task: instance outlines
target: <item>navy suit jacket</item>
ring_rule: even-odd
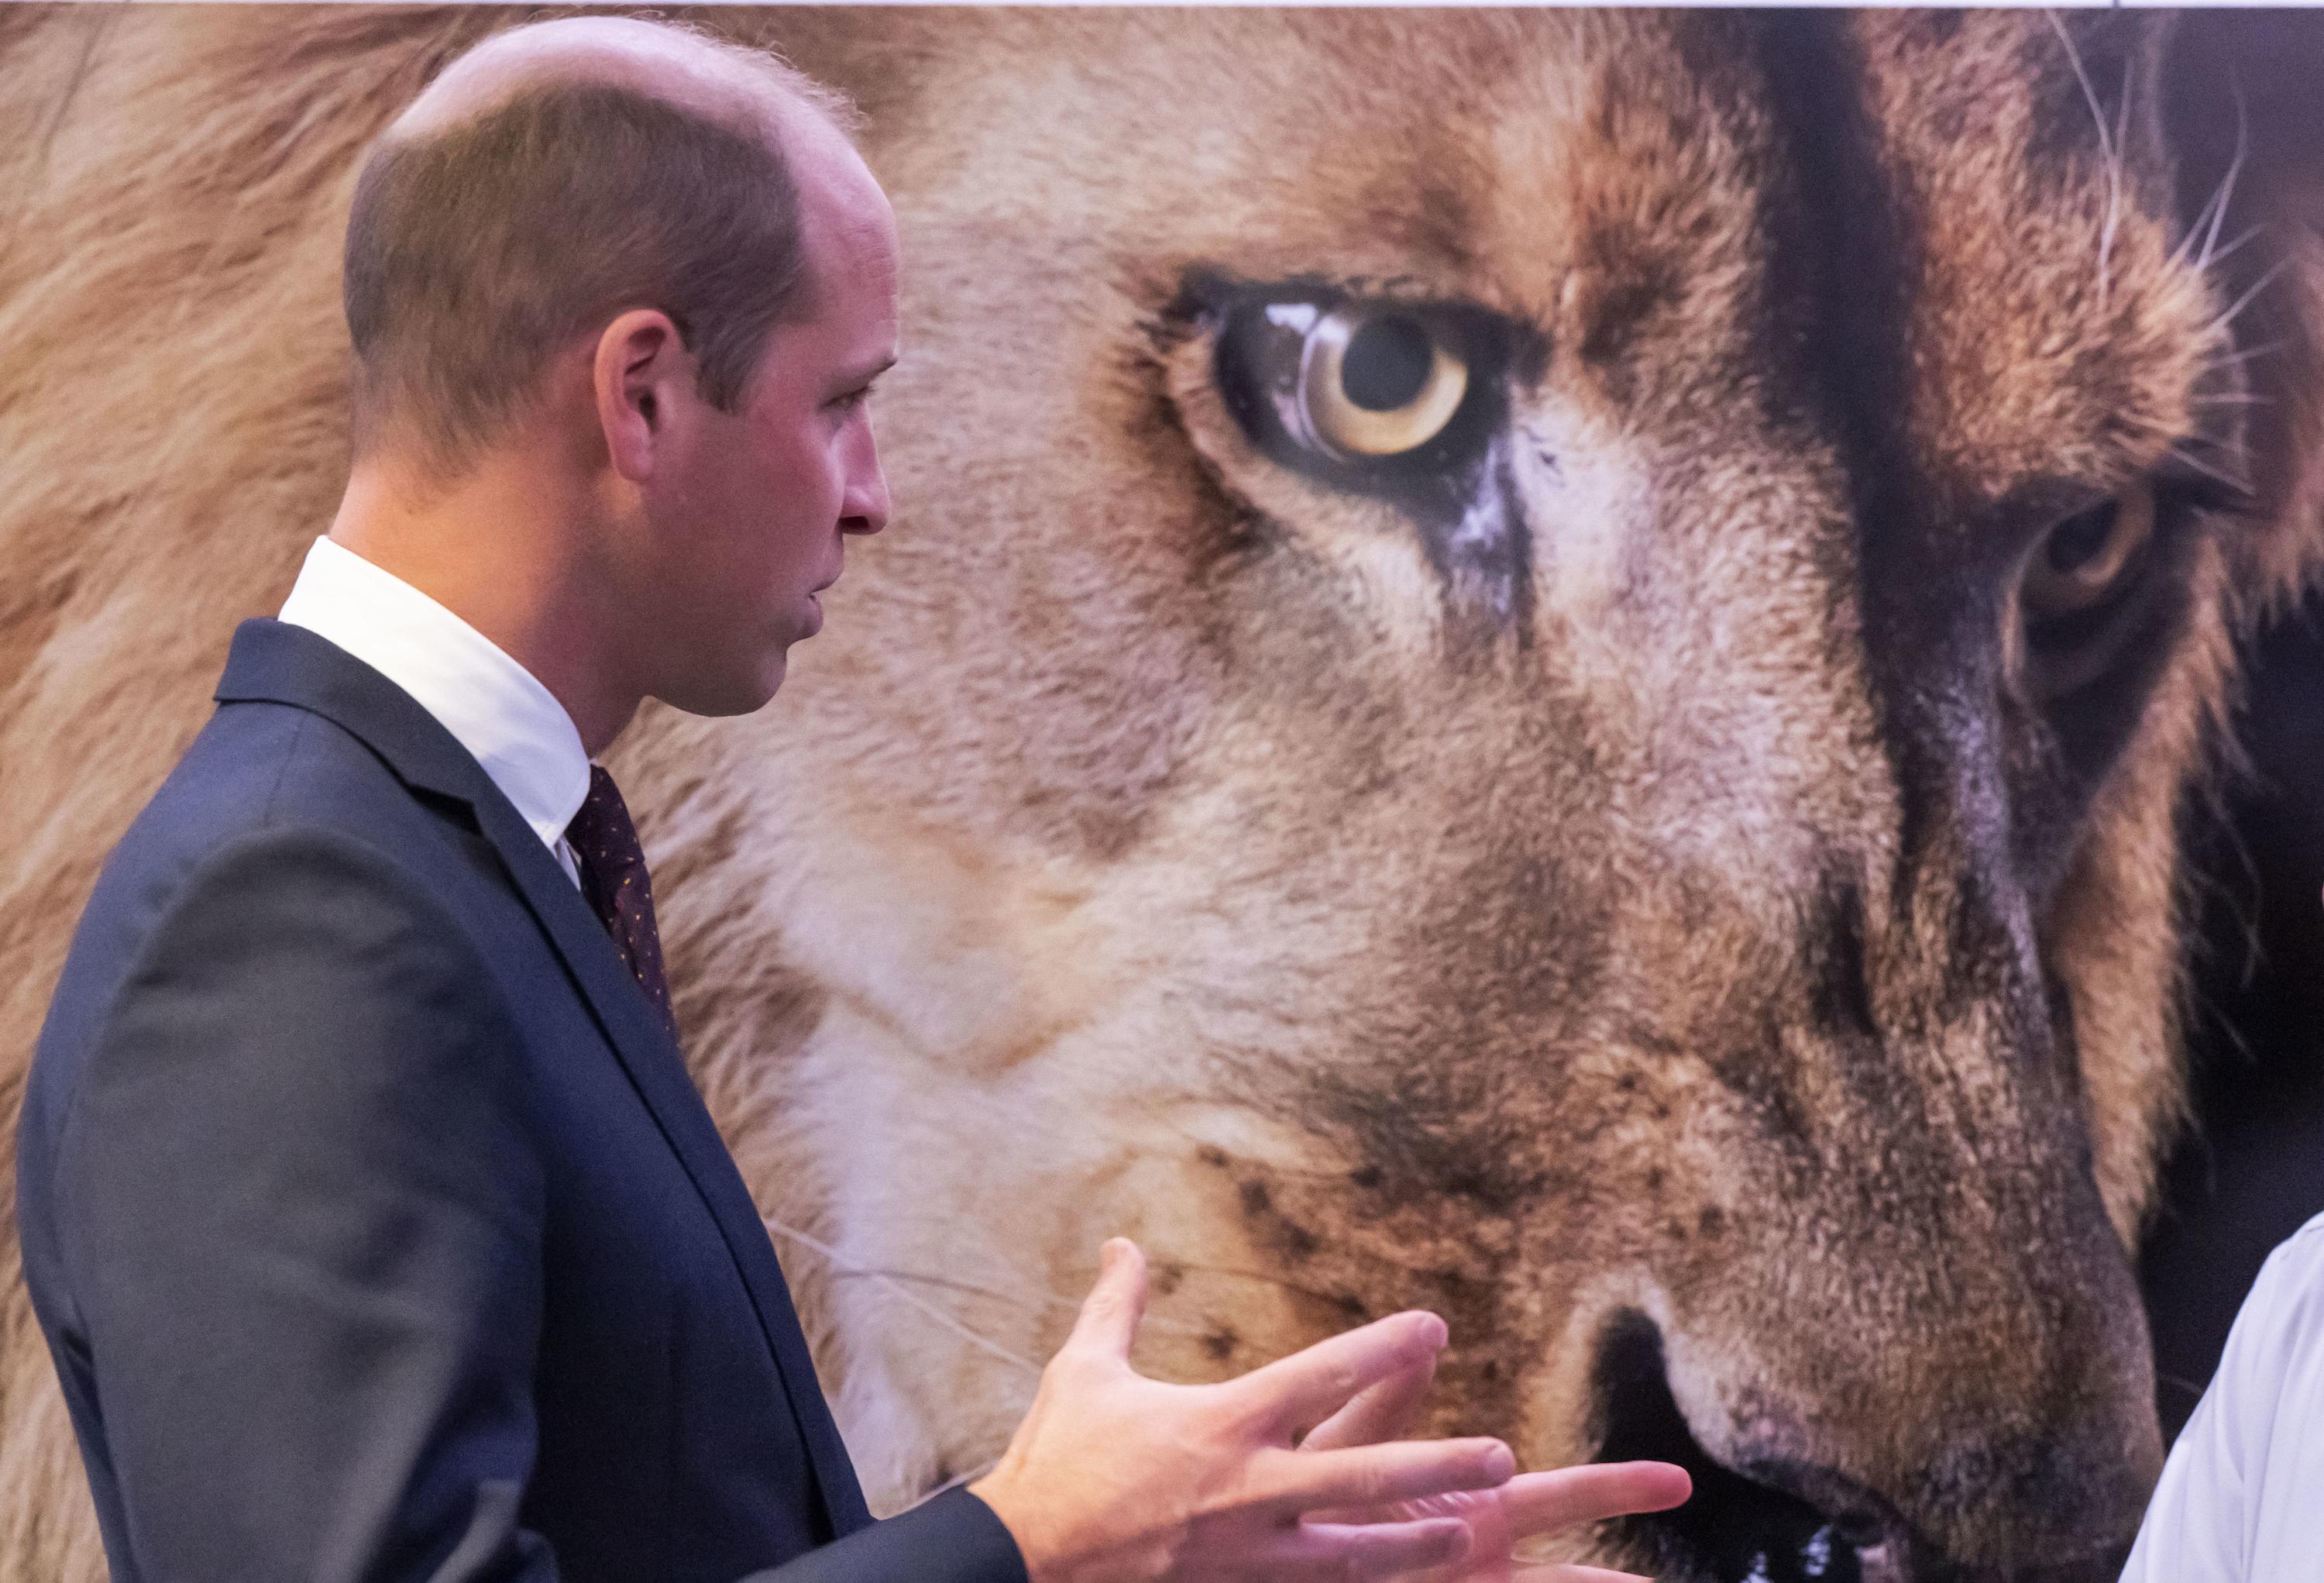
[[[35,1056],[20,1127],[18,1208],[26,1278],[70,1409],[115,1577],[123,1583],[259,1583],[263,1579],[604,1580],[608,1583],[1025,1583],[1017,1547],[987,1506],[961,1490],[874,1524],[829,1412],[765,1227],[685,1068],[595,915],[547,848],[454,737],[402,690],[313,633],[258,620],[237,632],[213,718],[112,856],[83,917]]]

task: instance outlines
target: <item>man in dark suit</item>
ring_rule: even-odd
[[[1139,1379],[1126,1362],[1143,1298],[1142,1261],[1120,1243],[1008,1454],[988,1477],[883,1523],[870,1521],[761,1220],[681,1064],[641,848],[600,753],[649,695],[706,715],[755,709],[779,685],[788,645],[814,633],[847,534],[876,533],[888,514],[864,396],[897,352],[894,220],[819,89],[769,60],[669,28],[595,19],[521,29],[456,62],[388,134],[357,182],[345,284],[355,352],[355,467],[330,536],[313,546],[281,617],[237,633],[211,722],[116,851],[89,903],[41,1041],[20,1129],[20,1215],[27,1278],[65,1390],[118,1579],[877,1579],[922,1583],[1376,1575],[1442,1565],[1504,1566],[1512,1536],[1683,1495],[1675,1469],[1599,1469],[1519,1477],[1497,1441],[1384,1442],[1426,1380],[1444,1330],[1431,1315],[1397,1315],[1224,1385],[1186,1389]]]

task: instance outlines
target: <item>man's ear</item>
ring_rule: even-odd
[[[692,386],[693,365],[673,320],[658,310],[630,310],[609,322],[598,339],[592,370],[597,416],[613,468],[628,482],[641,483],[651,476],[658,453],[666,438],[676,391]]]
[[[2324,78],[2324,14],[2307,11],[2196,11],[2180,15],[2167,60],[2163,108],[2180,175],[2179,205],[2197,256],[2212,256],[2221,302],[2234,311],[2229,331],[2251,398],[2246,436],[2260,520],[2229,539],[2246,618],[2264,617],[2297,597],[2324,568],[2324,117],[2316,113],[2318,82]]]

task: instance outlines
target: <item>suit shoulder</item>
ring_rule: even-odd
[[[97,1036],[123,996],[155,977],[218,982],[290,974],[355,992],[369,982],[427,991],[430,985],[458,985],[462,999],[487,990],[492,982],[484,945],[446,896],[440,877],[392,847],[330,821],[295,819],[254,821],[180,851],[166,880],[111,907],[93,897],[42,1036],[42,1056],[85,1046]]]
[[[213,718],[109,857],[78,922],[38,1045],[26,1107],[35,1112],[51,1085],[71,1086],[71,1074],[135,966],[155,950],[161,933],[231,930],[233,915],[307,916],[319,934],[307,943],[322,949],[332,928],[423,922],[437,949],[473,961],[478,956],[447,897],[465,857],[444,814],[423,806],[360,741],[322,717],[288,706],[236,703]],[[294,930],[271,937],[286,946],[300,940]]]
[[[89,899],[83,929],[109,921],[136,931],[161,916],[179,890],[217,854],[262,836],[281,842],[335,833],[424,872],[458,850],[445,827],[444,811],[422,802],[362,740],[322,716],[287,704],[229,703],[212,718],[116,847]]]
[[[360,738],[325,716],[289,704],[244,700],[222,706],[161,788],[133,831],[212,843],[260,825],[307,822],[359,830],[379,829],[382,817],[415,803],[415,798],[378,754]]]

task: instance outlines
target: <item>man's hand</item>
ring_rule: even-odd
[[[1515,1552],[1520,1542],[1625,1514],[1670,1509],[1685,1502],[1692,1491],[1686,1471],[1670,1463],[1641,1461],[1586,1466],[1521,1475],[1490,1490],[1460,1492],[1396,1504],[1374,1515],[1388,1521],[1409,1522],[1430,1516],[1457,1517],[1471,1530],[1471,1542],[1456,1562],[1416,1575],[1407,1583],[1644,1583],[1628,1574],[1583,1566],[1519,1563]],[[1434,1375],[1433,1355],[1369,1388],[1302,1441],[1303,1450],[1323,1453],[1408,1434]],[[1364,1521],[1364,1513],[1327,1514],[1342,1521]]]
[[[1034,1404],[994,1471],[971,1486],[1015,1536],[1034,1583],[1151,1583],[1161,1579],[1275,1583],[1402,1576],[1457,1562],[1470,1551],[1471,1522],[1465,1514],[1389,1510],[1394,1505],[1494,1489],[1510,1480],[1515,1459],[1497,1440],[1299,1447],[1362,1393],[1431,1362],[1445,1343],[1445,1326],[1434,1315],[1409,1313],[1381,1319],[1222,1384],[1188,1387],[1148,1380],[1130,1368],[1129,1351],[1147,1300],[1144,1258],[1131,1243],[1115,1238],[1103,1247],[1101,1274],[1068,1340],[1045,1371]]]

